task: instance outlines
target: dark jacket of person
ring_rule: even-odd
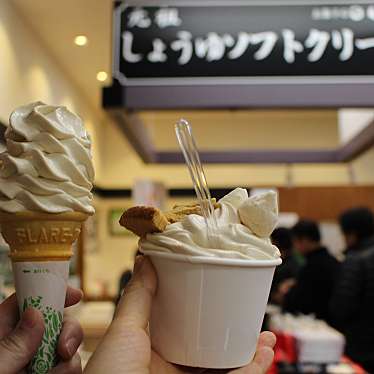
[[[271,292],[277,292],[278,288],[282,283],[284,281],[288,279],[296,279],[302,266],[301,261],[293,254],[292,254],[282,259],[282,264],[276,267],[272,284]]]
[[[333,256],[329,254],[326,248],[322,247],[305,256],[306,263],[300,271],[296,281],[296,285],[292,287],[285,297],[284,308],[285,311],[293,313],[313,314],[319,319],[329,321],[329,304],[333,289],[339,264]]]
[[[340,272],[331,301],[330,306],[331,315],[335,326],[343,332],[346,338],[346,354],[353,360],[361,364],[370,373],[374,373],[374,325],[373,321],[374,315],[374,239],[372,238],[364,241],[354,248],[350,249],[346,258],[341,267]]]

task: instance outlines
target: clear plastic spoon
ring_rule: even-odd
[[[192,133],[192,129],[189,123],[186,120],[182,119],[176,123],[175,128],[176,135],[191,177],[196,194],[198,198],[202,213],[204,217],[206,225],[208,239],[211,245],[215,248],[219,248],[218,241],[218,228],[210,193],[200,159],[196,144]]]

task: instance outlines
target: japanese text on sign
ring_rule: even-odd
[[[147,54],[137,52],[133,46],[135,35],[130,29],[135,28],[149,28],[153,22],[160,28],[179,26],[183,25],[177,8],[161,8],[156,12],[153,20],[149,16],[147,10],[142,8],[135,8],[128,16],[128,29],[122,33],[122,58],[129,63],[137,63],[145,59],[152,63],[162,63],[168,60],[167,50],[179,53],[178,65],[187,65],[194,56],[209,62],[217,61],[227,58],[233,61],[243,56],[251,47],[255,47],[252,56],[255,61],[265,60],[271,55],[278,42],[282,42],[283,50],[283,58],[286,63],[291,64],[295,62],[297,55],[303,52],[307,52],[307,60],[313,63],[322,59],[328,47],[331,47],[338,52],[337,56],[340,61],[348,61],[356,51],[363,51],[374,47],[374,29],[372,37],[356,38],[353,30],[347,27],[330,31],[314,28],[310,29],[308,35],[305,40],[297,40],[292,29],[285,28],[279,33],[271,30],[255,33],[241,31],[234,35],[227,33],[220,35],[215,32],[210,32],[203,37],[194,37],[190,31],[182,30],[177,32],[175,40],[168,43],[160,38],[154,38]],[[313,17],[323,17],[323,9],[313,11]],[[368,8],[368,14],[374,18],[374,6]]]

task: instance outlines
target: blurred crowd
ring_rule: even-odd
[[[318,319],[322,319],[345,335],[346,341],[346,355],[354,361],[360,364],[370,373],[374,373],[374,325],[371,321],[374,315],[374,215],[369,209],[359,207],[343,212],[339,218],[339,224],[345,240],[344,260],[339,262],[321,242],[321,235],[318,223],[311,220],[302,219],[291,229],[279,227],[272,233],[272,241],[281,251],[283,262],[276,270],[270,296],[270,302],[279,305],[286,312],[297,314],[314,314]]]

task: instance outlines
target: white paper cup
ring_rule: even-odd
[[[281,263],[281,259],[269,260],[250,260],[197,257],[148,251],[144,254],[149,256],[156,270],[158,277],[158,288],[153,303],[150,324],[152,347],[168,362],[186,366],[208,368],[232,368],[244,366],[250,362],[254,355],[267,303],[275,267]]]

